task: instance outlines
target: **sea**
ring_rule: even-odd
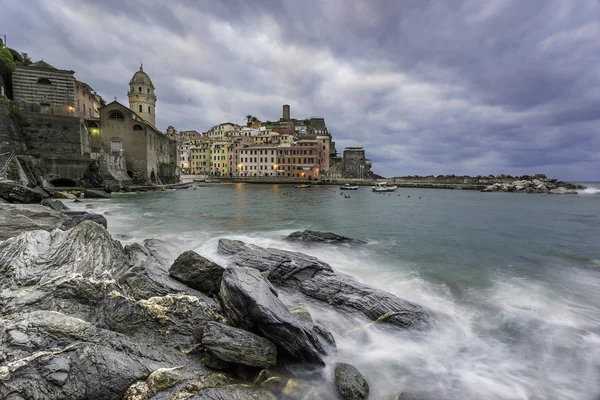
[[[400,393],[412,393],[428,399],[600,399],[600,183],[588,183],[588,188],[577,195],[486,193],[473,191],[402,188],[391,194],[378,194],[365,187],[344,194],[335,186],[316,186],[298,190],[289,185],[217,184],[195,189],[113,195],[111,199],[69,203],[69,207],[105,214],[111,235],[125,244],[156,238],[168,242],[170,259],[189,249],[225,266],[228,261],[216,252],[219,238],[236,239],[259,246],[304,252],[329,263],[336,271],[425,307],[434,317],[435,323],[426,331],[388,329],[380,326],[355,330],[367,322],[356,317],[341,315],[323,304],[307,302],[312,318],[332,330],[337,344],[337,353],[328,356],[327,363],[346,362],[353,364],[369,381],[372,399],[392,399]],[[361,246],[306,245],[283,240],[292,231],[307,229],[332,232],[369,242]]]

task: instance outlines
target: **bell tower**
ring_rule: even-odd
[[[156,98],[154,86],[148,75],[144,72],[142,63],[138,72],[136,72],[133,76],[129,84],[128,99],[129,97],[129,108],[141,117],[147,122],[156,127]]]

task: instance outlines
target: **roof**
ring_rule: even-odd
[[[153,84],[150,78],[143,70],[143,66],[140,66],[140,69],[133,76],[130,82],[130,84],[143,84],[148,85],[154,88]]]
[[[31,64],[30,63],[29,67],[44,68],[49,69],[54,69],[54,70],[58,69],[42,60],[39,61]]]
[[[59,72],[74,74],[74,71],[70,70],[64,70],[58,69],[55,67],[42,60],[41,60],[34,63],[24,66],[17,66],[17,68],[28,68],[43,69],[52,71]]]

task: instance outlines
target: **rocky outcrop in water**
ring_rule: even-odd
[[[340,244],[364,244],[367,242],[360,240],[354,239],[343,236],[330,232],[322,232],[307,230],[303,231],[297,231],[292,233],[286,237],[287,240],[294,241],[299,241],[313,243]]]
[[[106,191],[95,190],[87,189],[84,194],[85,198],[92,198],[101,199],[110,198],[111,194],[106,192]]]
[[[260,273],[257,269],[233,266],[226,269],[223,275],[219,297],[228,318],[237,326],[257,333],[270,340],[291,356],[302,361],[323,363],[323,357],[326,353],[324,345],[310,325],[294,318],[286,307],[277,297],[277,292],[272,286]]]
[[[370,320],[393,325],[402,328],[421,327],[426,325],[430,317],[427,311],[423,307],[399,298],[390,293],[372,288],[358,282],[351,277],[335,273],[329,265],[313,257],[300,253],[247,245],[242,242],[225,239],[220,239],[219,244],[219,252],[224,255],[230,257],[232,265],[249,267],[262,271],[269,281],[275,285],[290,289],[294,289],[311,298],[336,307],[337,310],[354,313],[359,312]]]
[[[216,294],[220,289],[222,276],[224,271],[224,268],[213,262],[199,255],[193,251],[186,251],[177,258],[169,270],[169,274],[176,279],[195,289],[207,294]]]
[[[556,179],[541,178],[529,177],[531,178],[518,180],[508,183],[501,183],[499,182],[488,186],[481,191],[486,192],[505,192],[549,194],[577,194],[577,190],[583,190],[587,188],[582,185],[559,181]]]
[[[339,394],[345,400],[365,400],[369,398],[369,385],[360,372],[352,365],[344,363],[337,363],[334,371],[335,377],[334,381]]]

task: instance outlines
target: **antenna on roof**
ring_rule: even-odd
[[[143,62],[140,62],[140,71],[144,70],[143,69]]]

